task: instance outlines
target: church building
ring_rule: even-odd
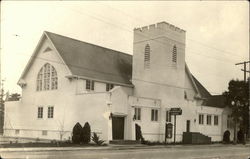
[[[155,24],[134,29],[133,55],[117,51],[45,31],[42,36],[17,84],[22,88],[22,98],[18,101],[10,101],[5,103],[5,112],[4,135],[14,137],[65,140],[71,139],[73,126],[78,122],[83,126],[86,121],[91,125],[91,132],[96,132],[102,140],[108,141],[117,140],[135,140],[139,125],[143,137],[148,141],[173,142],[175,137],[177,142],[183,141],[183,135],[187,132],[199,133],[200,135],[209,137],[213,141],[221,141],[226,130],[232,131],[228,117],[230,110],[225,107],[220,97],[211,95],[201,83],[193,76],[185,62],[186,31],[165,22]],[[176,118],[176,123],[172,111],[177,109],[183,111]],[[174,138],[174,130],[169,127],[167,132],[167,124],[176,126],[176,135]]]

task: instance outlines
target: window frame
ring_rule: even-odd
[[[48,131],[46,130],[42,130],[42,136],[47,136],[48,135]]]
[[[134,110],[134,119],[138,121],[141,121],[141,108],[137,107],[135,107]]]
[[[47,115],[48,120],[49,119],[53,119],[54,117],[54,106],[48,106],[48,107],[47,111],[48,109]]]
[[[176,45],[174,45],[172,51],[172,62],[176,64],[177,62],[177,49]]]
[[[57,72],[54,66],[48,63],[45,63],[40,69],[37,75],[36,84],[36,91],[41,91],[54,90],[58,89],[58,77]]]
[[[38,106],[37,119],[43,119],[43,106]]]
[[[146,44],[144,50],[144,69],[149,69],[150,67],[150,56],[151,52],[150,45],[148,44]]]
[[[151,121],[158,122],[158,109],[151,109]]]
[[[95,86],[95,84],[93,80],[86,79],[85,89],[88,91],[94,90]]]
[[[15,135],[19,135],[20,133],[20,129],[15,129]]]
[[[106,91],[108,91],[114,88],[114,84],[108,83],[106,83]]]
[[[199,125],[204,125],[204,114],[199,114],[199,120],[198,118]]]
[[[213,122],[215,126],[218,126],[219,124],[219,116],[218,115],[214,115],[214,122]]]
[[[207,122],[206,120],[207,125],[212,125],[212,115],[208,114],[207,117]],[[209,119],[210,119],[210,120],[209,121]]]

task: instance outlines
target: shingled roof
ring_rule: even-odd
[[[200,93],[202,98],[204,98],[204,102],[202,104],[206,106],[216,107],[220,108],[224,108],[225,106],[225,99],[223,95],[211,95],[205,87],[192,75],[192,76],[197,87]]]
[[[49,32],[46,31],[45,33],[49,38],[68,67],[73,75],[87,77],[95,79],[107,81],[116,83],[132,85],[131,81],[132,73],[132,55],[113,50],[81,41],[64,36]]]
[[[100,46],[88,43],[67,37],[46,31],[43,33],[50,39],[54,46],[73,75],[76,76],[105,81],[133,87],[133,84],[131,83],[132,73],[132,55],[110,49]],[[195,88],[200,95],[200,97],[204,99],[203,105],[215,107],[224,107],[224,101],[222,96],[214,96],[210,94],[207,90],[187,69],[189,73]],[[22,79],[25,75],[35,56],[32,56],[20,78],[18,84],[22,85],[23,81]],[[40,44],[42,40],[45,36],[43,36],[38,44]],[[39,48],[39,45],[36,47]]]

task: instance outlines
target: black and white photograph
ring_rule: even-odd
[[[1,7],[0,40],[0,159],[186,159],[250,159],[250,96],[249,92],[250,74],[249,24],[249,1],[132,1],[76,1],[72,0],[36,1],[20,1],[4,0],[0,2]]]

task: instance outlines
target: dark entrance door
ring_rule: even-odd
[[[113,140],[123,140],[124,138],[124,117],[114,117],[113,115],[112,120],[112,128]]]
[[[190,132],[190,120],[187,120],[186,123],[186,132]]]

